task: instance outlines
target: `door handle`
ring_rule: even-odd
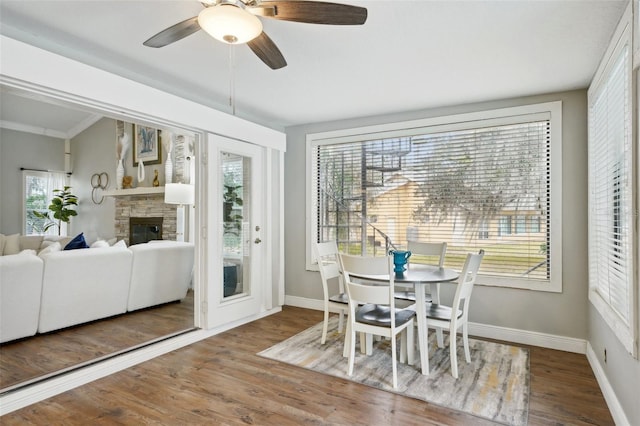
[[[259,244],[261,243],[261,239],[260,238],[256,238],[254,241],[255,244]]]

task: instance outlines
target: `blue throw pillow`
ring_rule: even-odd
[[[80,234],[73,238],[64,248],[64,250],[68,250],[81,249],[89,248],[89,245],[87,244],[83,235],[83,233],[80,233]]]

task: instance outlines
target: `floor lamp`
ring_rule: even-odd
[[[176,213],[176,241],[184,241],[185,221],[185,206],[193,205],[195,196],[194,185],[178,183],[167,183],[165,186],[165,193],[164,202],[167,204],[173,204],[178,205]]]

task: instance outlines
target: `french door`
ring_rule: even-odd
[[[271,283],[264,275],[264,260],[263,227],[265,215],[264,208],[264,148],[215,135],[209,135],[208,181],[207,192],[208,203],[207,252],[208,297],[207,326],[213,328],[255,315],[264,310],[264,297],[270,290]]]

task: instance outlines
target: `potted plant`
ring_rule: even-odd
[[[225,191],[223,194],[223,216],[224,230],[225,234],[232,234],[238,236],[240,235],[241,227],[243,216],[239,214],[233,214],[233,206],[243,206],[243,201],[238,192],[242,189],[242,185],[224,185]]]
[[[54,189],[53,192],[54,195],[48,208],[51,212],[43,213],[34,211],[33,214],[40,218],[47,219],[49,222],[44,226],[43,230],[46,231],[53,226],[58,226],[58,236],[61,232],[61,222],[69,223],[72,216],[77,216],[77,212],[72,207],[78,206],[78,198],[70,192],[71,187],[65,185],[64,189]]]

